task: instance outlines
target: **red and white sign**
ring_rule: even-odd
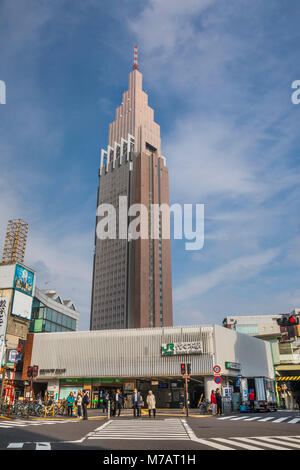
[[[221,367],[219,365],[215,365],[213,368],[214,375],[215,374],[220,374],[221,370]]]

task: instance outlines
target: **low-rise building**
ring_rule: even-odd
[[[33,391],[51,394],[58,399],[65,398],[71,391],[77,393],[79,389],[89,390],[93,407],[99,406],[100,391],[122,389],[125,395],[130,396],[135,387],[145,396],[150,389],[156,396],[158,407],[179,407],[180,398],[184,393],[184,381],[181,374],[181,363],[191,364],[191,376],[189,384],[190,403],[193,408],[203,396],[210,400],[211,389],[223,388],[224,401],[234,399],[237,410],[239,406],[238,397],[247,396],[249,388],[256,388],[260,400],[275,401],[274,373],[270,343],[216,326],[195,326],[193,327],[170,327],[160,328],[83,331],[64,333],[29,334],[26,346],[24,365],[24,379],[28,365],[39,365],[39,373],[33,383]]]
[[[76,309],[74,302],[71,300],[65,300],[54,290],[43,291],[37,288],[36,287],[33,302],[30,329],[29,331],[34,333],[43,332],[61,332],[78,331],[79,313]]]
[[[300,325],[288,326],[283,327],[278,325],[277,320],[286,314],[278,314],[274,315],[253,315],[237,316],[231,315],[224,318],[223,325],[227,328],[244,334],[262,339],[270,342],[274,367],[276,372],[278,400],[281,405],[291,409],[297,408],[297,399],[300,395]],[[296,315],[300,315],[300,309],[294,309],[291,314]]]

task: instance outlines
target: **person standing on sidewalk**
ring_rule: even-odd
[[[82,394],[81,390],[78,391],[77,400],[77,415],[80,419],[82,416]]]
[[[254,389],[250,389],[249,395],[247,396],[249,396],[250,406],[251,411],[254,412],[254,404],[255,396]]]
[[[140,399],[141,397],[136,388],[135,387],[133,394],[132,393],[132,398],[133,416],[135,417],[139,417],[139,407]]]
[[[220,391],[219,387],[218,389],[217,387],[215,396],[216,398],[217,410],[217,414],[222,414],[222,397]]]
[[[75,399],[72,392],[71,391],[67,399],[68,412],[68,416],[71,416],[72,417],[73,406],[75,401]]]
[[[152,391],[149,391],[147,398],[148,410],[149,414],[149,418],[151,418],[151,410],[153,410],[153,416],[155,419],[156,411],[156,400],[154,394],[153,395]]]
[[[117,389],[115,396],[115,414],[114,414],[116,417],[116,413],[118,409],[118,417],[119,417],[121,413],[121,409],[123,404],[123,396],[121,394],[119,389]]]
[[[84,393],[83,399],[82,400],[83,416],[83,420],[87,420],[88,419],[87,414],[87,407],[90,402],[89,397],[87,389]]]
[[[215,417],[216,414],[216,410],[217,404],[215,393],[214,390],[212,390],[211,395],[211,401],[212,409],[212,413]]]

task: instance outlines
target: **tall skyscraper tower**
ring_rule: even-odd
[[[155,240],[151,235],[153,228],[153,215],[149,208],[154,204],[169,204],[169,181],[166,160],[161,154],[160,126],[154,122],[154,111],[148,105],[148,97],[142,88],[142,75],[138,69],[137,48],[135,46],[133,70],[129,73],[129,90],[123,93],[121,106],[117,108],[115,121],[110,124],[108,147],[101,151],[101,157],[99,174],[98,207],[106,203],[113,205],[116,211],[116,229],[122,231],[127,230],[132,217],[120,219],[119,197],[126,201],[126,212],[134,204],[142,204],[148,208],[148,219],[147,230],[149,236],[137,239],[126,238],[100,239],[97,235],[97,225],[100,219],[96,218],[96,228],[90,330],[105,329],[159,327],[173,326],[171,264],[171,240],[162,236],[164,218],[159,215]]]

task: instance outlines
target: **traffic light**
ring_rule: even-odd
[[[39,368],[37,365],[34,365],[33,368],[33,375],[32,373],[33,377],[37,377]]]
[[[27,371],[27,377],[30,378],[33,376],[33,368],[32,366],[28,366]]]
[[[181,374],[184,375],[185,375],[186,370],[185,365],[186,364],[181,364]]]
[[[187,375],[191,375],[191,364],[189,363],[187,363]]]
[[[277,319],[277,321],[278,325],[283,327],[290,326],[298,325],[299,323],[299,317],[295,315],[285,315]]]

